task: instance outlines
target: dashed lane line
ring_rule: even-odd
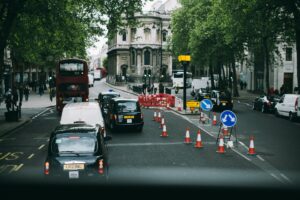
[[[52,109],[53,108],[48,108],[43,111],[32,117],[32,120],[35,119],[41,115]]]
[[[38,148],[40,150],[46,145],[44,144],[42,145]]]
[[[35,154],[31,154],[30,157],[29,155],[27,159],[31,159],[34,155]]]

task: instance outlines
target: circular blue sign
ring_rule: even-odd
[[[201,102],[200,107],[201,105],[202,110],[209,111],[213,108],[213,105],[211,100],[207,99],[203,99]]]
[[[228,127],[232,127],[236,124],[237,120],[237,118],[235,114],[231,111],[230,110],[226,110],[222,112],[220,116],[220,120],[222,123],[224,125]]]

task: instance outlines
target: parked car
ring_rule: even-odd
[[[143,116],[138,100],[132,99],[127,99],[119,97],[120,98],[112,98],[109,103],[108,112],[105,118],[106,125],[113,131],[117,129],[118,128],[128,128],[133,127],[139,132],[141,132],[143,128],[144,123]]]
[[[280,99],[278,103],[276,104],[275,109],[275,115],[278,116],[282,116],[289,117],[290,121],[294,121],[300,117],[300,104],[299,106],[300,95],[294,94],[284,94]]]
[[[89,124],[98,128],[100,132],[101,132],[105,135],[106,134],[105,129],[105,125],[103,116],[101,112],[99,104],[96,102],[81,102],[77,103],[69,103],[64,106],[61,117],[60,124],[66,124],[79,123],[83,122]]]
[[[213,104],[213,110],[221,110],[219,111],[228,110],[232,110],[233,108],[233,100],[232,100],[230,92],[226,91],[228,90],[223,91],[217,90],[212,90],[210,94],[210,98]]]
[[[104,136],[98,132],[94,126],[83,123],[73,124],[59,125],[51,134],[48,147],[47,157],[44,164],[44,173],[46,177],[55,177],[54,182],[57,177],[69,179],[76,179],[88,177],[107,177],[108,167],[108,158],[107,149],[104,141],[110,140],[112,136]]]
[[[116,92],[112,91],[114,90],[110,90],[105,92],[100,92],[98,96],[98,99],[97,99],[99,103],[104,119],[106,115],[108,110],[109,100],[116,97],[120,97],[120,94]]]
[[[261,96],[254,99],[252,109],[254,110],[258,110],[262,112],[262,113],[269,112],[274,112],[275,108],[275,106],[279,100],[280,98],[280,96],[273,96],[275,95],[269,96],[265,95],[261,95]]]
[[[196,100],[201,101],[204,99],[209,99],[210,97],[210,91],[208,89],[204,88],[200,88],[196,94],[195,97]]]

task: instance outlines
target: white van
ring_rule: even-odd
[[[105,135],[105,131],[104,120],[98,102],[81,102],[77,103],[69,103],[64,106],[61,117],[60,124],[67,124],[80,123],[84,122],[84,123],[92,125],[101,129],[104,133]]]
[[[284,94],[276,105],[275,108],[275,112],[276,116],[284,116],[289,117],[290,120],[293,121],[300,117],[300,107],[299,103],[300,95],[294,94]]]

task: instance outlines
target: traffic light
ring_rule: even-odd
[[[144,76],[147,76],[147,69],[144,69]]]

